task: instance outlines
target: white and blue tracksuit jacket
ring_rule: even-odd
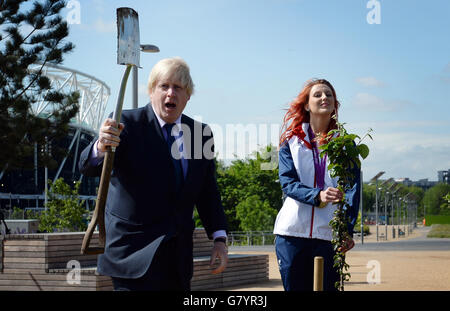
[[[273,234],[306,238],[313,238],[331,241],[332,237],[332,230],[329,224],[337,205],[329,203],[323,208],[319,208],[318,194],[322,189],[315,186],[315,171],[312,151],[305,142],[310,142],[308,134],[309,123],[302,123],[303,132],[307,135],[302,139],[294,135],[279,151],[279,178],[282,189],[286,197],[283,205],[276,218]],[[358,213],[360,198],[360,170],[357,168],[354,173],[355,177],[352,188],[345,193],[345,198],[350,207],[347,214],[350,218],[348,225],[350,235],[352,235],[354,226]],[[338,178],[331,178],[328,169],[326,168],[324,184],[324,190],[328,187],[337,187]]]

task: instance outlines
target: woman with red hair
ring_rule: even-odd
[[[321,157],[319,146],[326,143],[328,131],[337,128],[337,120],[339,104],[335,91],[331,83],[324,79],[314,79],[307,82],[298,96],[292,101],[284,119],[283,126],[284,130],[280,138],[279,163],[279,171],[280,183],[286,199],[276,218],[274,229],[276,236],[275,246],[280,272],[285,290],[290,291],[302,290],[311,292],[313,285],[314,256],[320,256],[324,258],[324,290],[330,291],[335,290],[335,282],[339,281],[339,275],[333,267],[335,252],[331,243],[332,237],[332,230],[329,224],[337,207],[334,203],[341,201],[344,193],[337,189],[337,178],[331,178],[327,168],[327,155]],[[347,214],[351,217],[348,226],[348,239],[343,251],[347,251],[355,245],[352,239],[353,227],[357,217],[359,202],[359,173],[355,173],[353,188],[345,193],[345,199],[351,207]]]

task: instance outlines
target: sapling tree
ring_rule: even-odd
[[[329,162],[328,169],[332,178],[338,177],[338,189],[345,194],[349,190],[355,186],[360,186],[355,184],[361,167],[360,157],[365,160],[369,153],[369,149],[367,145],[362,143],[365,137],[372,139],[370,134],[371,130],[362,138],[355,134],[348,133],[344,127],[345,123],[341,123],[337,122],[337,129],[331,130],[327,135],[326,143],[320,146],[321,152],[321,156],[327,155]],[[349,238],[348,227],[350,206],[344,195],[343,199],[337,203],[337,207],[330,224],[333,233],[332,244],[335,251],[334,262],[334,267],[338,271],[340,278],[335,285],[338,290],[344,291],[344,281],[350,280],[350,273],[348,273],[349,266],[345,260],[346,243]],[[358,143],[354,142],[358,139]]]

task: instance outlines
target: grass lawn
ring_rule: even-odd
[[[431,229],[427,235],[427,237],[432,238],[450,238],[450,224],[434,224]]]

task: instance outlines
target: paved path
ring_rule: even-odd
[[[405,237],[394,239],[388,235],[388,241],[376,241],[374,234],[365,237],[364,244],[357,240],[355,248],[348,252],[347,261],[350,266],[351,280],[345,284],[345,291],[420,291],[424,290],[433,291],[450,290],[450,239],[425,238],[430,228],[428,227],[418,227]],[[253,247],[230,247],[229,253],[265,253],[269,255],[269,278],[267,282],[219,289],[226,291],[283,291],[274,250],[274,246],[255,246]],[[380,283],[371,284],[367,281],[377,281],[378,274]],[[371,233],[376,231],[371,228]]]

